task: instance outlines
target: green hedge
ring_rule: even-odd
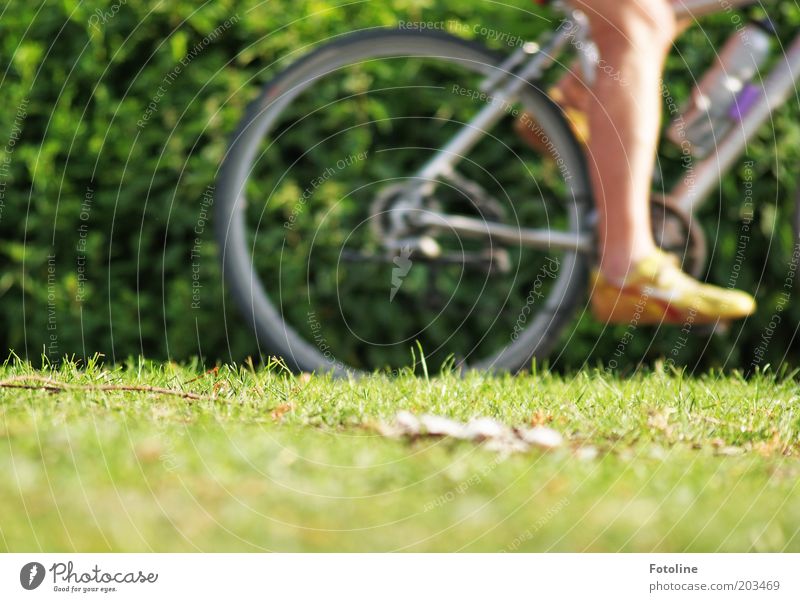
[[[3,110],[0,115],[0,346],[35,359],[44,351],[53,360],[68,354],[83,357],[98,352],[117,360],[136,354],[180,360],[200,355],[207,361],[240,360],[258,352],[252,337],[223,294],[209,216],[213,197],[211,190],[227,139],[247,104],[290,55],[296,57],[319,40],[354,28],[395,25],[399,20],[450,20],[487,24],[512,36],[532,37],[548,24],[527,11],[541,11],[526,1],[469,3],[401,0],[362,2],[337,8],[335,2],[274,0],[268,2],[220,0],[203,4],[183,1],[85,2],[63,0],[36,5],[10,4],[0,17]],[[678,346],[677,362],[748,367],[775,318],[780,322],[764,352],[763,363],[797,358],[794,337],[800,309],[781,295],[793,241],[790,224],[800,145],[797,104],[794,100],[777,113],[773,124],[748,149],[752,175],[742,166],[723,182],[721,198],[703,211],[702,222],[715,251],[708,279],[728,284],[743,222],[741,197],[745,179],[752,176],[756,183],[746,260],[739,271],[738,286],[757,291],[760,310],[755,318],[709,340],[696,336],[682,348],[678,329],[640,330],[625,350],[620,367],[663,357]],[[722,41],[729,31],[729,17],[719,16],[688,32],[670,63],[667,79],[677,98],[688,94],[683,61],[697,74],[713,56],[712,43]],[[604,331],[584,318],[560,362],[567,366],[608,359],[626,334],[624,327]],[[783,41],[787,42],[800,24],[800,10],[792,3],[775,3]]]

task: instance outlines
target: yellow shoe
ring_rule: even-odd
[[[549,90],[548,94],[562,109],[578,142],[585,146],[589,140],[589,124],[588,117],[585,112],[568,104],[562,92],[555,86]],[[515,130],[518,136],[535,150],[543,154],[552,152],[552,148],[548,143],[547,138],[540,125],[533,116],[528,113],[523,113],[517,120],[515,124]]]
[[[558,88],[554,87],[549,90],[548,93],[553,101],[557,103],[562,109],[578,141],[585,146],[588,145],[590,138],[590,127],[587,113],[577,107],[570,105],[564,93]]]
[[[591,279],[591,299],[593,314],[599,320],[609,323],[652,324],[706,324],[743,318],[754,313],[756,306],[754,298],[743,291],[732,290],[702,283],[685,274],[680,268],[676,257],[659,251],[639,262],[623,282],[611,281],[595,270]]]

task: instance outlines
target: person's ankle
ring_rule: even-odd
[[[598,268],[599,273],[607,280],[614,282],[624,282],[635,269],[639,263],[651,257],[658,250],[654,247],[634,253],[628,253],[619,255],[605,254],[599,263]]]
[[[615,262],[608,264],[602,264],[598,266],[598,271],[604,280],[611,282],[624,282],[630,272],[631,265],[629,263],[624,266],[622,264]]]

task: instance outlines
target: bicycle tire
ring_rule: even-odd
[[[272,122],[302,89],[303,84],[353,61],[394,55],[429,56],[467,62],[487,75],[502,62],[502,56],[473,41],[469,41],[443,32],[390,29],[377,29],[346,34],[318,48],[287,67],[264,87],[259,97],[249,105],[229,144],[217,180],[215,206],[215,231],[219,249],[224,280],[245,320],[256,336],[260,349],[283,358],[291,370],[330,372],[337,376],[354,372],[348,366],[332,361],[285,322],[256,273],[247,243],[243,193],[258,145]],[[589,259],[582,253],[566,254],[564,272],[542,310],[520,334],[518,338],[494,354],[467,365],[475,369],[516,372],[528,366],[532,358],[545,358],[557,343],[560,335],[571,319],[585,292]],[[520,103],[547,128],[547,135],[565,162],[570,165],[574,205],[570,218],[575,231],[593,232],[590,217],[593,207],[590,182],[583,152],[560,108],[536,85],[530,84],[520,96]]]

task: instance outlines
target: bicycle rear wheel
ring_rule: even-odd
[[[393,30],[375,30],[343,36],[295,62],[268,84],[246,113],[232,140],[218,177],[215,224],[225,279],[248,325],[256,332],[260,352],[281,356],[294,370],[343,372],[408,366],[412,351],[421,346],[429,368],[452,362],[477,368],[517,371],[552,350],[584,292],[587,259],[576,252],[531,250],[518,245],[498,246],[441,232],[436,238],[443,252],[437,257],[418,258],[402,248],[388,252],[383,234],[391,215],[392,187],[405,182],[489,100],[477,92],[481,80],[496,71],[500,58],[480,45],[442,33]],[[458,164],[459,179],[441,183],[430,202],[436,209],[521,226],[584,233],[590,231],[591,195],[583,155],[558,107],[533,84],[520,97],[521,106],[539,122],[548,151],[538,155],[518,140],[512,129],[521,107],[507,107],[507,116]]]

